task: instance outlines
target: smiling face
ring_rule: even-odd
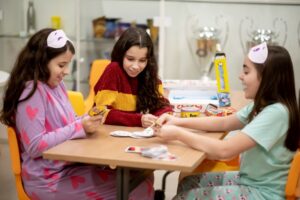
[[[239,79],[242,81],[243,89],[245,93],[245,98],[250,99],[254,99],[258,90],[260,85],[261,79],[258,75],[255,65],[250,61],[248,57],[246,57],[244,61],[242,73],[240,74]]]
[[[145,47],[141,48],[138,46],[133,46],[127,50],[123,59],[123,67],[127,74],[131,77],[137,77],[139,73],[143,71],[147,65],[147,55],[148,49]]]
[[[69,74],[69,64],[71,61],[73,57],[73,55],[69,50],[64,53],[59,55],[51,60],[50,61],[48,64],[48,68],[50,73],[50,76],[47,82],[48,85],[53,88],[59,85],[59,84],[63,79],[64,76]]]

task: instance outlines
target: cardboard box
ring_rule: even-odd
[[[199,109],[201,113],[204,113],[207,105],[209,104],[213,104],[218,106],[217,92],[212,90],[194,90],[185,89],[187,90],[179,89],[171,89],[169,92],[168,98],[170,102],[174,107],[173,111],[176,113],[180,113],[182,107],[187,107],[187,106],[191,107],[195,107]]]

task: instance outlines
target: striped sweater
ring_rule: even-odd
[[[96,106],[107,106],[108,110],[105,115],[105,124],[115,125],[134,126],[142,126],[141,121],[142,114],[136,111],[136,106],[138,83],[138,79],[136,78],[129,77],[125,71],[119,66],[117,62],[111,62],[106,68],[102,75],[96,84],[94,88],[95,94],[95,99],[94,99]],[[168,112],[172,112],[172,106],[167,106],[157,110],[151,114],[158,116],[164,113]],[[158,87],[162,95],[163,90],[161,83]]]

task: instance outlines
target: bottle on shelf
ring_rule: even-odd
[[[28,3],[27,16],[27,31],[28,35],[30,35],[34,34],[36,30],[35,17],[35,11],[33,1],[29,1]]]

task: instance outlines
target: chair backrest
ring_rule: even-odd
[[[89,78],[89,93],[87,97],[84,101],[85,103],[85,112],[88,112],[92,107],[94,103],[94,98],[95,94],[94,91],[94,87],[99,79],[103,73],[106,67],[110,62],[110,60],[102,59],[97,59],[92,62],[91,67]]]
[[[16,134],[15,130],[11,127],[8,127],[7,129],[8,137],[8,141],[10,152],[11,162],[12,170],[15,176],[16,187],[19,200],[30,200],[25,191],[23,186],[21,174],[21,161],[19,148]]]
[[[285,189],[286,197],[287,200],[295,200],[296,198],[300,198],[300,151],[298,148],[298,151],[296,153],[292,162],[288,176],[286,187]]]
[[[82,93],[78,91],[72,91],[68,90],[67,93],[72,106],[75,112],[78,116],[82,116],[85,112],[84,98]]]

